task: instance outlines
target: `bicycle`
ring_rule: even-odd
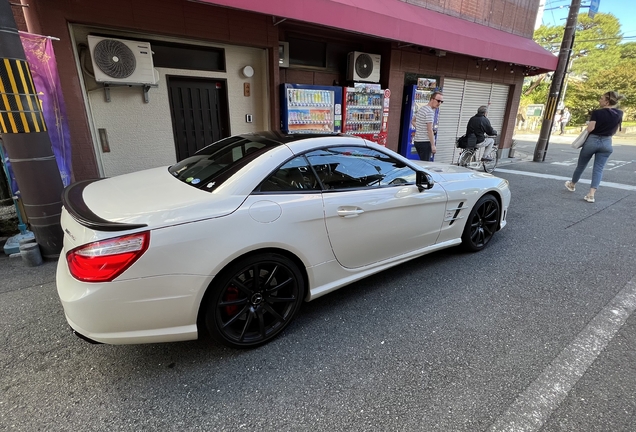
[[[475,170],[482,169],[487,173],[491,173],[495,170],[498,160],[498,144],[497,139],[489,154],[487,155],[480,156],[480,147],[469,147],[463,148],[459,146],[459,137],[456,142],[456,146],[462,149],[459,157],[458,164],[460,166]],[[483,160],[487,158],[491,160]]]

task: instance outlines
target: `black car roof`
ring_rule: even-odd
[[[296,141],[312,138],[343,136],[347,135],[340,133],[314,133],[292,134],[275,131],[261,131],[263,132],[258,132],[246,134],[240,134],[241,137],[245,137],[247,139],[252,139],[255,137],[261,137],[267,140],[278,142],[281,144],[285,144]]]

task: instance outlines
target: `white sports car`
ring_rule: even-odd
[[[374,143],[348,135],[288,135],[272,132],[236,136],[218,141],[175,165],[110,178],[75,183],[64,189],[62,221],[64,247],[57,268],[57,288],[68,322],[77,335],[91,342],[118,344],[190,340],[207,331],[215,341],[232,347],[251,348],[268,342],[288,326],[304,301],[309,301],[365,277],[428,253],[461,244],[474,252],[485,247],[497,231],[505,226],[510,193],[507,181],[494,176],[446,164],[412,161]]]

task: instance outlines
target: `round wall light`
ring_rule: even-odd
[[[242,70],[243,75],[248,78],[251,78],[254,74],[254,70],[251,66],[247,65],[249,66],[245,66]]]

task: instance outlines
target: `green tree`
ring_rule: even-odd
[[[628,42],[619,45],[621,55],[621,59],[625,60],[626,59],[632,59],[636,60],[636,42]]]
[[[526,115],[527,107],[534,104],[545,104],[549,93],[550,82],[544,80],[545,75],[541,75],[539,76],[525,79],[519,105],[518,113],[521,113],[525,119]]]
[[[636,97],[631,95],[636,95],[636,82],[633,78],[633,71],[636,70],[636,59],[621,62],[620,64],[595,75],[586,80],[574,80],[570,81],[567,92],[566,105],[571,106],[572,118],[572,123],[581,123],[587,120],[588,111],[599,108],[598,100],[601,95],[608,91],[615,91],[626,96],[626,98],[620,102],[620,106],[625,112],[625,120],[629,120],[634,119],[634,113],[636,110]]]
[[[597,88],[591,88],[584,80],[571,80],[569,83],[566,96],[565,105],[569,107],[571,114],[570,124],[582,124],[589,119],[589,114],[591,110],[599,108],[598,99],[606,90],[601,91]]]
[[[559,53],[561,43],[564,33],[564,27],[548,25],[542,25],[536,29],[533,36],[533,40],[547,50],[555,54]]]
[[[620,22],[613,14],[598,13],[593,19],[584,14],[579,15],[577,24],[575,41],[572,52],[572,73],[577,75],[591,77],[605,69],[617,66],[621,60],[621,51],[620,44],[623,35],[620,31]]]
[[[599,95],[607,91],[616,91],[621,94],[627,97],[619,103],[623,108],[636,108],[636,100],[630,95],[636,95],[636,82],[634,79],[634,72],[636,69],[636,59],[633,60],[625,61],[614,67],[605,71],[601,74],[596,75],[587,82],[591,87],[604,90]]]
[[[544,79],[545,75],[541,75],[530,79],[526,78],[523,88],[521,98],[521,103],[524,107],[530,104],[545,104],[547,99],[551,82]]]
[[[608,67],[616,66],[621,61],[621,46],[622,34],[620,30],[620,22],[613,14],[599,13],[592,19],[585,13],[578,16],[575,40],[571,55],[572,65],[572,73],[583,76],[590,76]],[[560,50],[565,28],[558,26],[548,26],[542,25],[535,32],[533,38],[537,43],[553,53],[558,54]]]
[[[572,113],[572,124],[585,122],[590,110],[598,108],[598,97],[608,90],[614,90],[624,94],[634,94],[629,79],[628,71],[633,70],[636,64],[627,62],[636,56],[636,43],[621,44],[622,37],[620,22],[613,14],[597,13],[593,20],[585,12],[578,16],[575,40],[570,58],[570,66],[565,103]],[[559,52],[565,28],[560,26],[541,26],[534,32],[534,41],[555,54]],[[524,87],[525,92],[522,96],[522,103],[546,103],[549,83],[543,82],[531,91],[532,86]]]

